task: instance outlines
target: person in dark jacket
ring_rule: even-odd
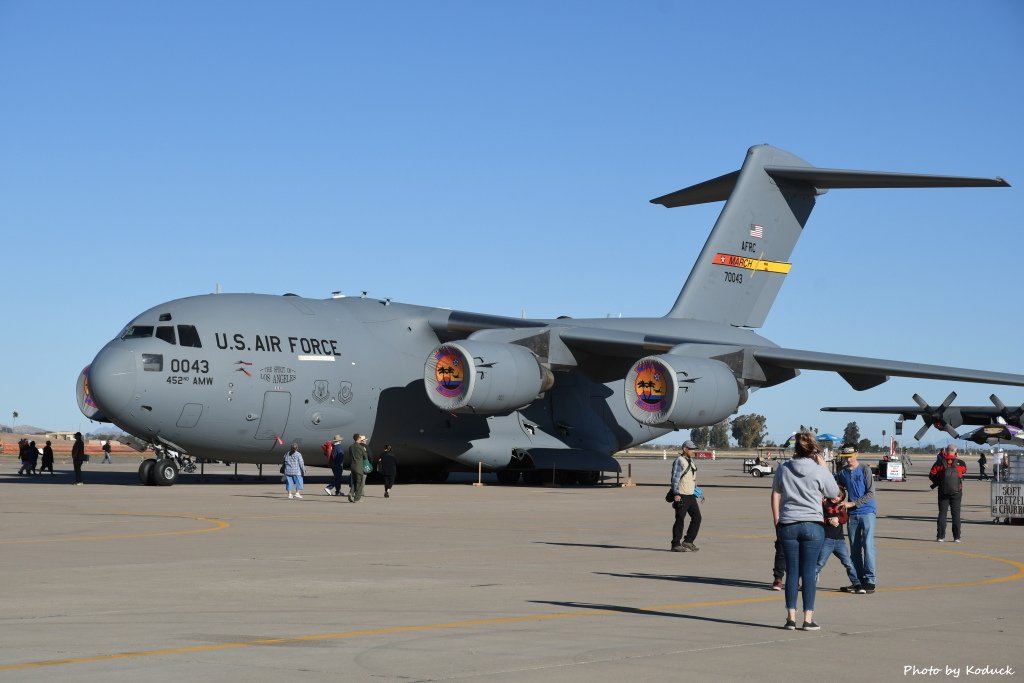
[[[364,464],[369,456],[366,445],[367,438],[363,435],[356,433],[353,437],[354,442],[348,449],[350,472],[350,490],[348,496],[350,502],[359,502],[363,495],[365,480]]]
[[[335,435],[331,448],[329,462],[333,476],[332,482],[324,487],[327,494],[337,496],[342,495],[341,483],[342,481],[345,450],[342,445],[343,437],[340,435]]]
[[[71,453],[75,474],[75,485],[82,485],[82,464],[85,460],[85,446],[82,434],[77,431],[74,436],[74,442]]]
[[[53,462],[54,456],[52,448],[51,441],[47,440],[43,449],[42,462],[39,472],[40,474],[44,471],[49,470],[52,476],[54,474],[53,467]]]
[[[38,473],[37,468],[40,454],[35,441],[30,441],[28,451],[29,459],[29,474],[33,475]]]
[[[384,498],[390,498],[389,491],[394,485],[397,474],[397,459],[393,452],[390,444],[385,444],[383,451],[377,461],[377,469],[382,474],[384,481]]]
[[[966,465],[963,460],[958,458],[956,446],[949,444],[941,454],[942,459],[934,464],[929,474],[932,484],[932,488],[938,489],[937,542],[945,542],[945,537],[947,516],[948,512],[952,512],[952,527],[954,542],[960,543],[961,537],[960,515],[963,486],[963,478],[966,473]]]
[[[30,461],[28,448],[28,441],[24,438],[19,441],[19,459],[21,463],[18,473],[20,475],[25,475],[29,474]]]

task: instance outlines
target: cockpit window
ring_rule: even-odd
[[[175,334],[173,326],[158,326],[156,329],[155,337],[175,346],[176,342]]]
[[[144,338],[148,338],[153,336],[154,326],[130,325],[121,336],[121,340]]]
[[[170,313],[162,313],[159,317],[159,322],[164,322],[171,321],[172,317]]]
[[[199,336],[195,327],[191,325],[178,325],[177,328],[181,346],[201,348],[202,346]]]
[[[144,371],[158,372],[162,372],[163,364],[163,354],[142,354],[142,367]]]

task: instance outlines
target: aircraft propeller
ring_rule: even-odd
[[[934,426],[938,429],[944,430],[953,437],[957,438],[958,434],[954,426],[945,420],[944,415],[946,410],[957,396],[956,392],[950,392],[946,399],[937,407],[930,406],[922,397],[915,393],[913,399],[923,410],[921,417],[925,424],[914,436],[915,440],[920,440],[930,427]]]
[[[1011,409],[1007,407],[1000,398],[993,393],[989,398],[995,407],[1000,411],[1000,415],[1006,423],[1016,426],[1021,426],[1021,418],[1024,413],[1024,404],[1016,408]]]

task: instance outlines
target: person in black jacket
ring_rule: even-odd
[[[76,432],[74,436],[74,443],[71,451],[75,474],[75,485],[83,485],[81,469],[85,458],[85,446],[81,432]]]
[[[382,474],[384,481],[384,498],[390,498],[389,490],[393,487],[397,474],[397,459],[393,452],[390,444],[385,445],[382,453],[377,462],[377,469]]]
[[[938,508],[936,542],[944,542],[946,529],[947,513],[951,513],[954,542],[959,543],[961,539],[961,520],[960,515],[963,490],[963,479],[966,473],[966,465],[963,460],[957,458],[957,448],[950,443],[941,453],[942,460],[934,464],[929,474],[929,478],[932,482],[931,487],[938,489]]]
[[[53,466],[53,460],[54,456],[50,440],[47,440],[43,449],[42,462],[39,472],[40,474],[44,471],[49,470],[52,476],[54,475]]]
[[[28,449],[28,441],[24,438],[19,441],[19,459],[21,463],[21,466],[18,472],[19,475],[28,475],[30,466],[30,457]]]

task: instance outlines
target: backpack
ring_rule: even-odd
[[[957,468],[959,461],[955,460],[950,464],[945,465],[940,477],[939,484],[939,490],[941,494],[946,496],[953,495],[960,493],[962,489],[960,474]]]

